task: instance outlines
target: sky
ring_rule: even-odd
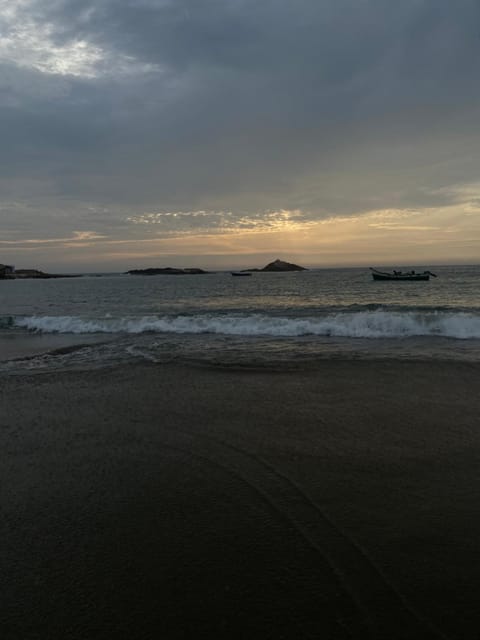
[[[20,267],[72,272],[115,271],[152,266],[255,267],[278,257],[312,267],[459,264],[480,262],[480,2],[474,0],[151,0],[0,0],[0,262]]]

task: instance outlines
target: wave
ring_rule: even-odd
[[[279,337],[328,336],[352,338],[397,338],[413,336],[437,336],[461,339],[480,338],[480,314],[468,312],[421,312],[415,311],[403,312],[375,310],[347,313],[337,313],[306,317],[275,317],[261,314],[227,315],[214,314],[165,316],[84,318],[73,316],[31,316],[15,317],[6,325],[36,332],[81,334],[96,333],[119,333],[138,334],[147,332],[185,334],[216,334],[236,336],[266,336]]]

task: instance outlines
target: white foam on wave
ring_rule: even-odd
[[[413,336],[439,336],[463,339],[480,338],[480,315],[466,312],[428,312],[376,310],[350,313],[338,313],[313,317],[300,317],[294,318],[269,316],[260,314],[248,315],[220,315],[166,316],[84,318],[69,316],[32,316],[15,318],[15,325],[36,332],[81,334],[92,333],[126,333],[137,334],[146,332],[188,334],[200,334],[204,333],[243,336],[267,336],[290,337],[314,335],[359,338],[393,338]]]

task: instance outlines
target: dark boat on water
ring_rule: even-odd
[[[240,277],[250,276],[253,275],[249,272],[231,272],[232,277],[233,276]]]
[[[374,281],[429,281],[430,276],[437,277],[435,274],[429,271],[425,271],[421,273],[416,273],[415,271],[401,272],[403,271],[384,272],[370,267]]]

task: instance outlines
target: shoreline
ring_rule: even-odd
[[[156,336],[151,347],[151,334],[115,334],[101,333],[77,334],[32,332],[26,333],[0,332],[0,375],[25,375],[59,373],[70,371],[85,372],[103,369],[171,364],[176,366],[213,368],[229,370],[300,371],[312,371],[328,362],[403,363],[422,363],[439,366],[460,364],[480,365],[480,340],[464,340],[440,337],[435,337],[419,340],[415,337],[378,340],[366,338],[328,338],[302,341],[301,337],[297,339],[294,351],[287,349],[288,339],[260,338],[256,336],[240,342],[236,336],[232,337],[228,349],[218,336],[170,334]]]
[[[108,638],[119,634],[128,637],[330,638],[466,638],[479,631],[477,604],[480,591],[476,561],[480,531],[479,483],[480,435],[478,428],[480,363],[399,361],[325,360],[311,368],[279,371],[181,364],[134,364],[101,370],[2,375],[0,481],[4,514],[0,524],[3,547],[1,569],[8,587],[0,605],[0,619],[5,638]]]
[[[38,357],[42,357],[80,349],[86,346],[100,345],[114,340],[105,335],[83,334],[80,336],[73,334],[49,333],[31,333],[27,334],[2,332],[0,335],[0,364],[18,361],[29,360]]]

